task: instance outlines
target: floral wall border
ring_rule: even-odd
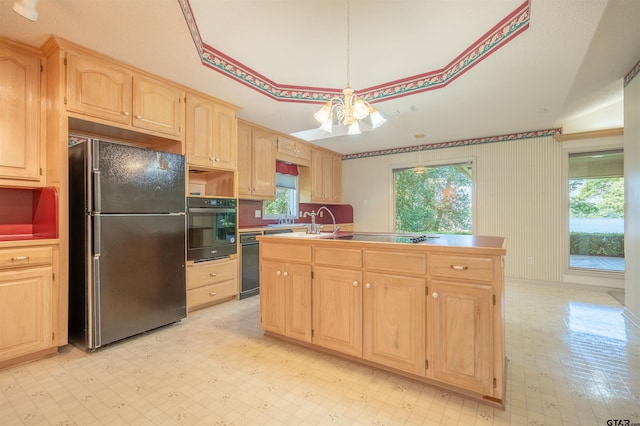
[[[424,151],[431,150],[483,144],[518,140],[552,136],[563,133],[561,128],[554,128],[541,130],[508,134],[496,136],[484,137],[444,142],[426,144],[373,151],[343,155],[342,159],[347,160],[358,159],[399,154],[403,153]]]
[[[356,91],[362,98],[371,103],[398,98],[413,94],[445,87],[449,84],[520,34],[529,28],[530,12],[530,1],[526,0],[507,16],[442,69],[416,75]],[[227,76],[277,101],[309,103],[324,103],[341,94],[343,89],[321,88],[308,86],[294,86],[277,83],[205,43],[201,37],[189,0],[178,0],[202,64]]]

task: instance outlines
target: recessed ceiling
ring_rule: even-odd
[[[579,125],[578,131],[622,126],[622,79],[640,58],[640,2],[624,0],[601,0],[590,2],[558,0],[408,0],[385,1],[351,0],[350,86],[359,91],[418,75],[440,72],[521,6],[528,10],[528,27],[447,83],[425,91],[415,90],[394,99],[374,99],[376,108],[389,116],[384,127],[358,135],[319,139],[313,142],[344,154],[415,145]],[[341,90],[346,84],[346,1],[286,0],[39,0],[37,22],[28,21],[11,11],[13,0],[0,0],[0,34],[39,47],[50,33],[242,107],[239,117],[284,133],[306,132],[318,126],[312,116],[320,104],[275,99],[204,64],[191,30],[197,28],[202,44],[281,86]],[[192,12],[193,23],[189,23],[182,11],[187,6]],[[417,141],[414,134],[426,135]]]

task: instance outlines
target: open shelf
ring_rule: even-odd
[[[187,196],[224,197],[236,198],[235,187],[235,172],[223,170],[206,170],[195,168],[188,166]]]

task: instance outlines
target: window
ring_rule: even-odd
[[[624,259],[624,193],[623,150],[618,150],[569,154],[569,189],[569,265],[571,269],[585,269],[612,272],[623,272],[625,268]]]
[[[263,203],[263,219],[279,219],[296,218],[298,214],[297,180],[297,176],[286,174],[276,173],[276,198],[273,200],[265,200]]]
[[[423,167],[419,166],[411,168],[397,169],[393,171],[395,203],[395,232],[417,232],[467,234],[472,234],[472,162],[464,163]]]

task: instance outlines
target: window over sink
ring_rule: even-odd
[[[276,173],[276,198],[273,200],[265,200],[263,203],[263,219],[268,220],[295,219],[298,215],[298,204],[297,177],[289,174]]]

